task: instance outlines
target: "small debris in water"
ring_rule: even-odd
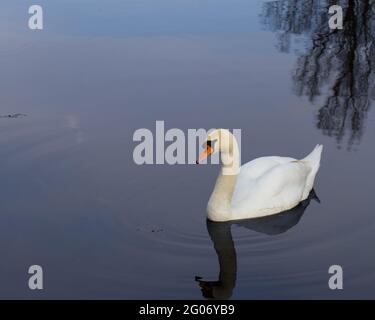
[[[148,225],[144,226],[138,227],[137,226],[136,231],[140,232],[138,231],[141,231],[156,233],[163,232],[164,230],[162,228],[147,226]]]
[[[154,229],[150,231],[153,232],[157,232],[155,233],[161,232],[164,230],[162,229]]]
[[[0,115],[0,118],[16,118],[25,117],[28,115],[20,113],[15,113],[17,114]]]

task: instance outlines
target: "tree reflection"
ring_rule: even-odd
[[[324,89],[329,91],[325,100],[317,115],[317,127],[330,136],[335,136],[340,145],[347,132],[349,133],[349,146],[361,138],[364,128],[366,116],[371,103],[375,98],[374,74],[375,52],[374,42],[375,32],[375,0],[279,0],[277,1],[268,1],[264,4],[263,21],[272,30],[278,33],[279,42],[278,47],[281,52],[289,52],[293,36],[304,35],[307,39],[307,47],[305,52],[298,57],[297,66],[293,74],[295,91],[298,96],[306,96],[313,103]],[[335,4],[343,6],[344,12],[344,30],[330,30],[328,23],[328,7]]]

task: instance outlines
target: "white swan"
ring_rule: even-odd
[[[225,221],[254,218],[271,215],[294,208],[302,201],[308,198],[309,194],[313,187],[315,178],[319,168],[323,145],[318,145],[305,159],[299,160],[288,157],[271,156],[258,158],[247,163],[240,167],[240,157],[238,145],[236,139],[228,130],[218,129],[208,135],[205,150],[200,156],[197,164],[216,152],[220,152],[222,167],[207,206],[208,218],[213,221]]]

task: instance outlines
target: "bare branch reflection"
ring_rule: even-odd
[[[315,102],[316,98],[322,95],[322,91],[328,91],[323,104],[320,108],[317,117],[317,126],[325,134],[336,137],[340,146],[347,132],[350,146],[361,139],[365,125],[366,116],[371,103],[375,98],[374,72],[375,54],[375,0],[279,0],[266,2],[263,9],[263,22],[272,30],[278,34],[278,49],[282,52],[289,52],[294,38],[299,35],[304,35],[307,41],[306,51],[298,57],[296,69],[293,73],[295,92],[298,96],[307,96],[310,102]],[[330,30],[328,23],[328,7],[335,4],[343,6],[344,12],[344,30]]]

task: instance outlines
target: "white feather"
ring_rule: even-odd
[[[225,175],[222,170],[219,176],[208,204],[208,216],[210,220],[217,221],[223,221],[254,218],[275,214],[287,210],[291,209],[307,198],[313,187],[316,175],[319,169],[323,145],[317,145],[313,151],[304,159],[298,160],[288,157],[282,157],[274,156],[257,158],[243,165],[237,171],[235,167],[232,172],[239,172],[235,175]],[[231,137],[232,142],[234,138],[234,150],[238,148],[234,137],[227,130],[219,129],[220,134],[211,134],[210,139],[214,138],[220,140],[227,139],[226,136]],[[238,153],[234,152],[235,157]],[[237,160],[232,163],[236,164]]]

